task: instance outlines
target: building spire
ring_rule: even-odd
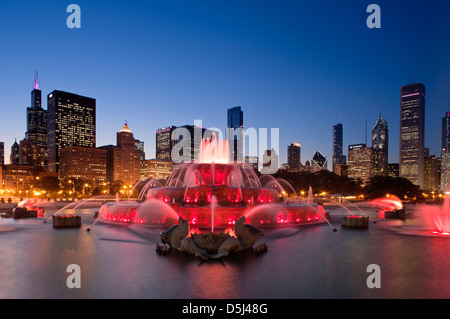
[[[125,121],[125,122],[122,129],[118,132],[120,133],[121,132],[133,133],[132,132],[129,127],[127,121]]]
[[[34,81],[33,88],[37,90],[39,90],[39,81],[38,76],[38,72],[36,69],[34,77]]]

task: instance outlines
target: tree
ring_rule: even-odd
[[[365,188],[367,195],[372,199],[380,197],[384,197],[385,195],[390,194],[395,195],[400,198],[404,198],[406,196],[409,198],[416,198],[417,200],[421,200],[423,196],[419,186],[412,183],[412,182],[405,178],[386,176],[375,176],[370,179]]]
[[[36,185],[38,188],[47,192],[58,192],[60,188],[59,186],[59,182],[58,177],[54,176],[44,176],[40,178],[39,179],[37,185]]]

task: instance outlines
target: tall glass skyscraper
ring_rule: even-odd
[[[288,148],[288,167],[289,171],[298,172],[301,170],[301,165],[302,167],[301,160],[301,144],[299,143],[292,143]]]
[[[401,87],[401,107],[400,138],[400,176],[408,179],[413,183],[423,188],[424,184],[424,144],[425,122],[425,86],[421,83],[414,83]]]
[[[243,112],[240,106],[237,106],[232,108],[228,109],[227,116],[227,140],[229,144],[230,154],[230,160],[236,162],[244,163],[244,153],[243,146],[244,148],[243,137]]]
[[[372,129],[372,137],[373,159],[373,176],[380,175],[388,175],[388,127],[387,123],[384,118],[380,115]]]
[[[48,110],[48,168],[50,172],[59,172],[59,162],[61,149],[68,146],[78,146],[96,148],[96,99],[62,91],[55,90],[47,96]]]
[[[39,87],[39,82],[37,72],[34,79],[33,89],[31,93],[31,106],[27,108],[27,125],[26,140],[33,142],[40,147],[47,148],[47,110],[42,109],[41,100],[41,91]]]
[[[450,111],[448,111],[442,119],[442,135],[441,158],[441,188],[440,186],[442,192],[446,192],[448,189],[450,166]]]
[[[343,126],[340,122],[334,126],[333,127],[333,148],[332,169],[335,174],[336,172],[336,165],[339,164],[346,164],[346,156],[343,155]]]
[[[171,139],[172,133],[176,128],[175,126],[168,126],[170,127],[166,127],[156,130],[156,159],[163,160],[172,161],[172,159],[171,155],[172,149],[175,144],[175,141]]]
[[[4,142],[0,142],[0,165],[4,165],[5,164],[4,157]]]

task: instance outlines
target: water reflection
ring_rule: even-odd
[[[250,250],[236,253],[218,261],[202,261],[191,255],[172,250],[166,255],[156,254],[155,247],[162,229],[142,226],[124,226],[99,224],[88,233],[86,229],[92,221],[91,212],[85,211],[82,228],[76,229],[54,230],[51,224],[43,224],[42,220],[4,220],[2,226],[10,230],[1,233],[0,252],[2,259],[0,291],[0,298],[344,298],[450,298],[450,270],[449,239],[417,236],[407,236],[395,231],[398,227],[408,227],[410,222],[379,220],[365,231],[339,229],[340,213],[332,216],[331,223],[340,230],[333,234],[326,225],[310,227],[290,227],[265,230],[265,235],[256,243],[265,242],[270,246],[268,252],[257,256]],[[82,288],[77,290],[66,288],[67,265],[77,263],[82,269]],[[366,282],[368,275],[366,269],[369,264],[378,264],[381,269],[382,289],[368,289]]]

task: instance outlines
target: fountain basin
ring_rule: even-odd
[[[21,207],[19,206],[13,209],[13,218],[17,219],[22,218],[34,218],[38,217],[38,211],[34,210],[29,210],[25,207]]]
[[[384,214],[384,218],[389,219],[396,219],[405,220],[407,219],[407,215],[405,210],[403,209],[395,209],[397,210],[389,211],[385,211]]]
[[[81,226],[81,216],[77,215],[52,215],[53,225],[54,228],[76,228]]]
[[[369,225],[369,217],[367,216],[347,216],[343,217],[341,222],[341,226],[345,228],[347,228],[368,229]]]

